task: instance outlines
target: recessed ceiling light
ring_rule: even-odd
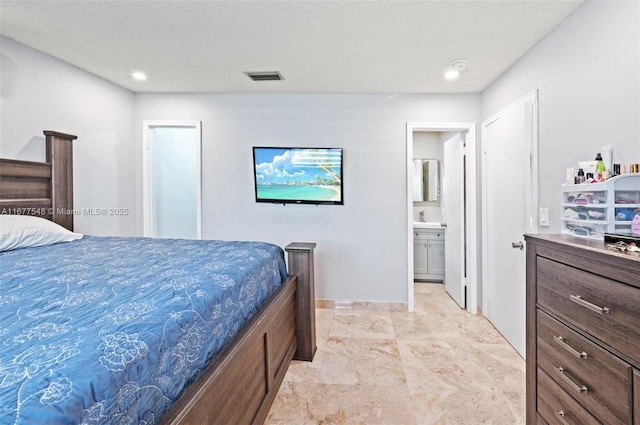
[[[148,77],[143,73],[138,71],[131,73],[131,76],[135,79],[139,81],[142,81],[147,80]]]
[[[445,74],[445,79],[449,80],[453,80],[457,79],[460,73],[458,70],[452,69],[448,69]]]
[[[458,78],[461,72],[463,72],[467,69],[468,61],[463,59],[458,59],[460,60],[453,61],[450,65],[445,74],[445,79],[450,80],[454,80]]]

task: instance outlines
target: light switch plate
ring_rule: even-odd
[[[539,222],[540,226],[543,226],[548,227],[549,225],[549,212],[548,208],[540,208],[539,211]]]

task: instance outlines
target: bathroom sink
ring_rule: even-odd
[[[439,222],[413,222],[413,227],[416,228],[437,229],[441,229],[442,227],[441,223]]]

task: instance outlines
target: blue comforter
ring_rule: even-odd
[[[287,276],[282,248],[267,243],[173,240],[87,236],[77,241],[0,253],[0,424],[154,424],[180,395],[184,387],[196,377],[251,318]]]

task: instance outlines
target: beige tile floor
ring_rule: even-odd
[[[524,424],[525,402],[525,362],[485,318],[467,314],[449,298],[441,284],[416,283],[415,313],[350,310],[316,309],[318,351],[313,362],[293,362],[280,389],[266,421],[268,425],[346,424],[419,425],[451,424],[460,425],[492,424],[517,425]]]

